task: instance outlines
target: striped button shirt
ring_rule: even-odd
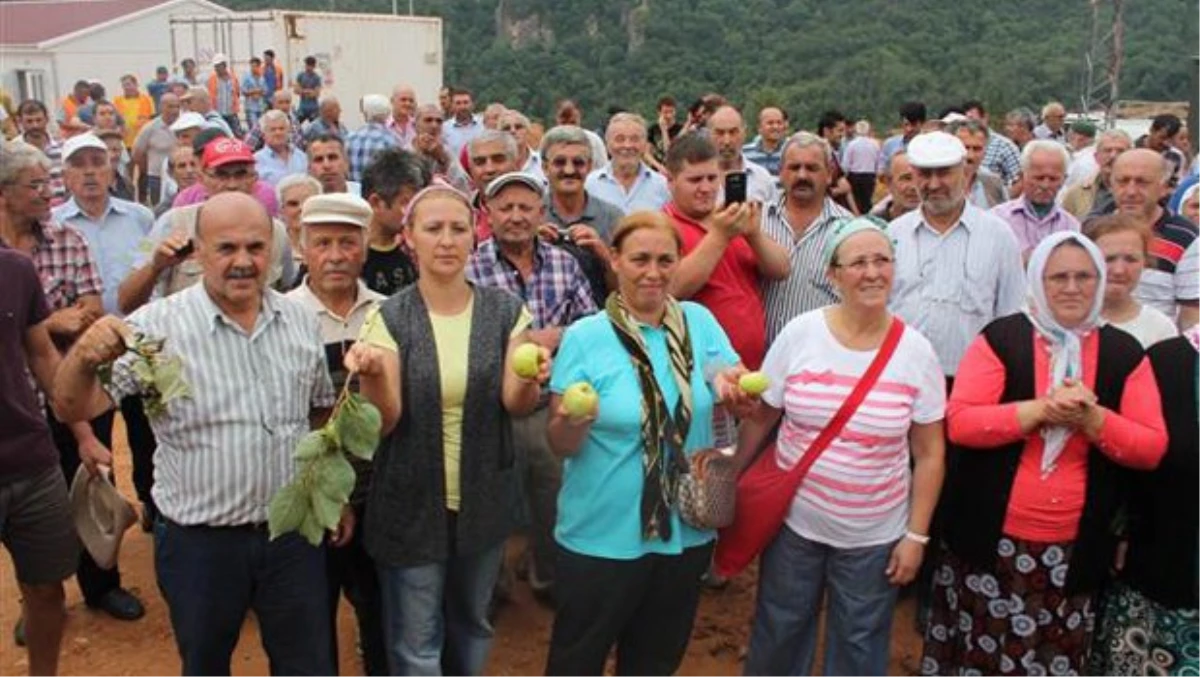
[[[127,321],[137,331],[165,339],[165,353],[182,358],[184,378],[192,392],[190,398],[173,400],[164,415],[150,420],[156,439],[154,499],[163,516],[182,525],[236,526],[266,522],[268,503],[277,490],[292,480],[294,472],[293,450],[309,429],[310,409],[333,406],[335,395],[326,366],[321,334],[316,317],[301,305],[269,290],[264,293],[262,307],[253,330],[247,333],[217,307],[202,283],[147,305],[130,315]],[[130,354],[115,361],[109,392],[114,401],[142,392],[133,375]]]
[[[826,196],[821,213],[798,237],[788,220],[785,196],[766,206],[762,216],[762,231],[788,251],[792,271],[784,280],[769,280],[764,283],[764,298],[766,313],[766,338],[768,347],[792,319],[809,311],[837,302],[835,291],[825,275],[823,253],[832,223],[838,219],[851,216],[849,212]]]
[[[1023,304],[1026,290],[1023,264],[1019,245],[1009,226],[997,217],[967,203],[958,223],[941,235],[926,223],[921,208],[892,221],[887,231],[893,238],[896,258],[890,308],[911,327],[916,329],[932,343],[946,376],[953,376],[968,346],[985,325],[997,318],[1017,312]]]

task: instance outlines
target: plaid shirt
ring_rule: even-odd
[[[350,134],[346,139],[346,152],[349,164],[349,180],[360,181],[364,170],[375,154],[383,150],[400,147],[400,143],[395,134],[382,123],[370,122]]]
[[[80,297],[91,295],[102,295],[103,285],[98,266],[82,233],[72,227],[49,220],[42,223],[36,234],[36,241],[31,256],[41,281],[46,300],[53,312],[74,305]]]
[[[982,166],[1001,176],[1006,186],[1011,186],[1021,174],[1020,152],[1015,143],[1004,136],[993,131],[989,133],[982,162]]]
[[[566,327],[578,319],[596,312],[597,308],[592,298],[590,285],[573,256],[535,237],[534,268],[531,279],[523,279],[515,266],[498,251],[494,238],[483,242],[470,257],[466,273],[469,280],[482,286],[503,289],[523,298],[533,317],[532,328]]]

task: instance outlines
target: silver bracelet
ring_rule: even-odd
[[[910,530],[906,531],[903,538],[907,539],[924,546],[930,542],[930,537],[926,535],[922,535]]]

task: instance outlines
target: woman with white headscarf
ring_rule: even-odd
[[[1041,240],[1029,260],[1027,305],[1021,312],[991,322],[969,348],[960,365],[947,410],[948,435],[952,454],[943,493],[945,547],[935,571],[932,616],[926,635],[923,674],[1071,674],[1083,672],[1095,621],[1093,595],[1108,575],[1118,543],[1113,527],[1129,484],[1129,469],[1152,470],[1164,456],[1167,435],[1153,370],[1135,338],[1100,321],[1105,275],[1104,257],[1094,243],[1076,232],[1060,232]]]

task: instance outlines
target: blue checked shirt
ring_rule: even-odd
[[[981,166],[999,175],[1003,179],[1005,186],[1011,186],[1021,174],[1020,152],[1016,144],[1006,137],[995,132],[989,132],[984,154]]]
[[[515,266],[500,253],[494,239],[485,240],[470,257],[466,273],[469,280],[482,286],[503,289],[523,298],[533,317],[532,328],[566,327],[578,319],[597,312],[597,308],[592,297],[590,284],[572,255],[537,238],[535,242],[533,275],[528,279],[523,279]]]
[[[360,181],[364,170],[375,154],[383,150],[400,147],[399,141],[393,132],[382,123],[371,122],[346,136],[346,152],[349,164],[349,180]]]
[[[763,167],[773,176],[778,176],[782,159],[783,142],[773,151],[768,151],[764,148],[761,135],[749,143],[743,146],[742,152],[746,160]]]

